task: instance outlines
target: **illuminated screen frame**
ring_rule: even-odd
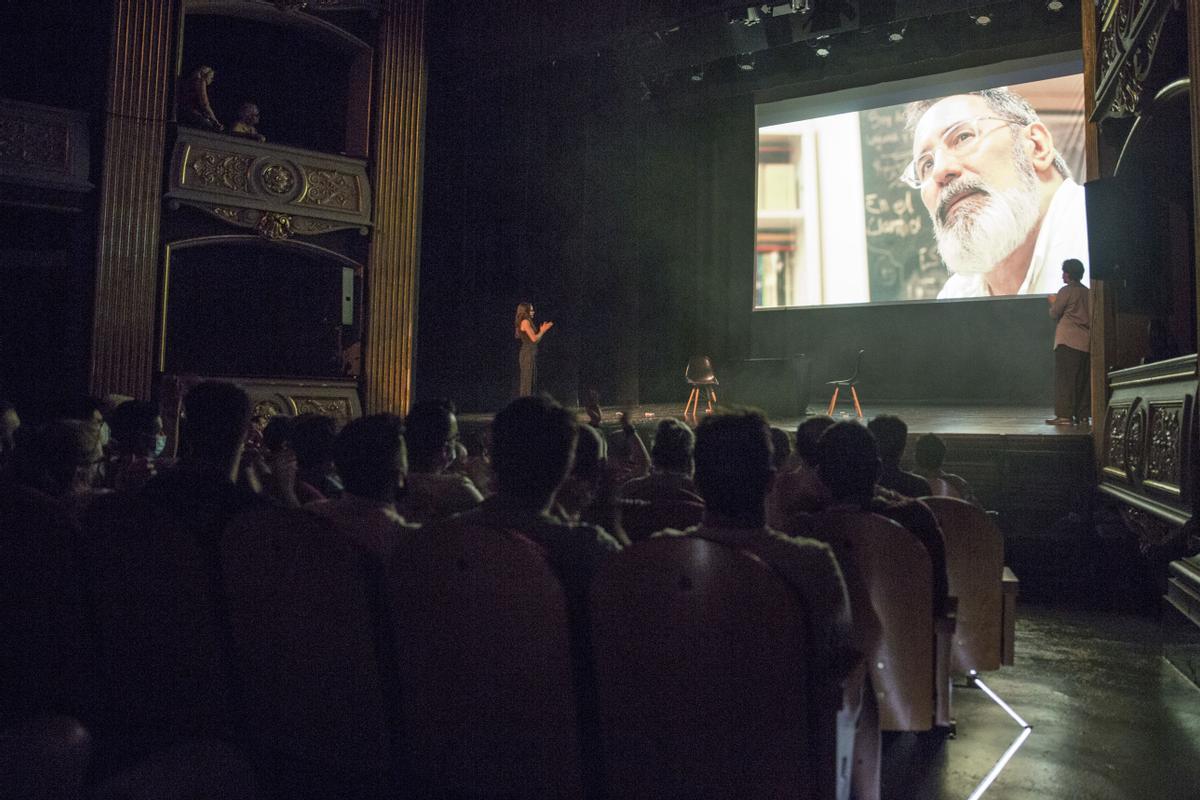
[[[752,311],[846,308],[887,305],[941,303],[980,300],[1005,300],[1029,297],[1029,293],[980,297],[935,297],[799,304],[758,305],[763,291],[759,250],[762,245],[760,234],[760,204],[764,188],[770,192],[770,186],[761,182],[763,158],[759,134],[766,127],[896,106],[906,103],[1002,86],[1022,84],[1082,74],[1083,69],[1082,52],[1075,50],[997,63],[932,75],[808,96],[755,103],[755,195],[754,214],[755,244],[754,263],[748,266],[756,276],[750,300]],[[1082,185],[1087,175],[1075,175],[1077,182]]]

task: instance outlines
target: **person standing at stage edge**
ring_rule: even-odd
[[[1084,424],[1090,415],[1090,314],[1089,289],[1081,283],[1085,268],[1079,259],[1068,259],[1062,263],[1062,279],[1065,285],[1057,294],[1049,296],[1050,316],[1057,321],[1054,342],[1055,364],[1055,418],[1046,420],[1047,424],[1061,425]]]
[[[519,389],[518,396],[529,396],[534,393],[536,386],[536,359],[538,342],[553,325],[550,321],[542,322],[535,331],[533,321],[535,312],[532,303],[522,302],[517,306],[514,325],[514,334],[521,344],[519,355]]]

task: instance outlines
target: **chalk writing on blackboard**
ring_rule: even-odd
[[[938,256],[930,222],[918,191],[907,186],[899,178],[911,157],[911,138],[905,127],[904,105],[898,105],[860,112],[860,131],[862,159],[865,227],[868,241],[868,270],[871,301],[893,301],[934,297],[947,276]]]

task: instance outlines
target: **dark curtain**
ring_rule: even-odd
[[[640,95],[607,64],[552,65],[503,80],[470,79],[434,58],[430,73],[416,389],[417,397],[449,396],[465,410],[496,410],[514,393],[517,369],[512,320],[517,301],[534,301],[539,319],[557,322],[539,350],[539,386],[565,403],[575,403],[593,387],[607,406],[687,399],[682,369],[690,355],[711,355],[718,369],[747,352],[752,285],[755,118],[749,96],[679,110]]]

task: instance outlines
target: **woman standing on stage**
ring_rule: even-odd
[[[528,302],[522,302],[517,306],[514,324],[514,334],[521,344],[519,356],[519,367],[520,381],[519,396],[528,396],[533,394],[536,384],[536,362],[537,344],[554,323],[549,321],[543,322],[535,330],[533,321],[534,315],[533,305]]]

